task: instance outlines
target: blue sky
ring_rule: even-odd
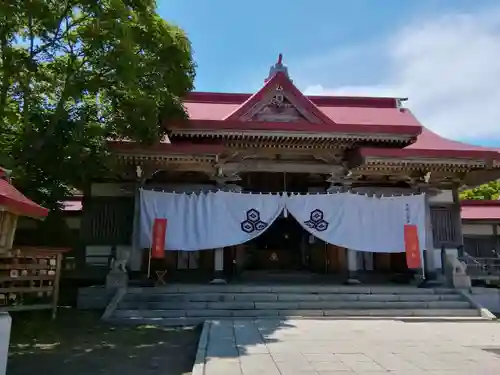
[[[204,91],[254,92],[261,86],[271,64],[275,62],[279,52],[283,53],[292,78],[299,88],[310,94],[393,95],[409,97],[408,105],[425,125],[446,136],[500,146],[500,70],[491,63],[498,56],[500,62],[500,2],[496,0],[281,0],[254,0],[250,1],[222,0],[159,0],[159,13],[165,19],[182,27],[187,33],[193,45],[194,57],[198,65],[196,83],[196,90]]]

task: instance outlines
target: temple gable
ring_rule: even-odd
[[[313,115],[300,106],[300,105],[295,98],[284,90],[282,85],[277,84],[274,88],[267,93],[262,100],[255,105],[246,113],[239,120],[246,121],[273,122],[299,122],[306,121],[314,123],[319,123],[320,121]]]
[[[276,122],[274,123],[308,122],[316,124],[329,123],[333,122],[324,114],[306,97],[302,94],[298,88],[294,85],[289,76],[287,67],[282,62],[282,55],[280,54],[277,63],[271,67],[269,75],[265,80],[265,86],[224,119],[227,120],[257,122]]]

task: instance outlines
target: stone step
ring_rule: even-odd
[[[458,301],[462,300],[462,296],[458,294],[340,294],[324,293],[320,294],[288,293],[284,293],[280,294],[276,293],[189,293],[141,294],[129,293],[124,297],[123,302],[129,303],[138,302],[237,302],[243,301],[250,302],[262,302],[285,301],[293,302],[304,301],[406,301],[410,302],[415,301],[423,301],[427,302],[436,301]]]
[[[206,320],[245,318],[274,319],[291,318],[327,318],[336,319],[341,318],[345,319],[352,318],[372,317],[385,318],[404,318],[406,317],[417,318],[440,317],[445,318],[479,318],[477,310],[471,309],[425,309],[421,310],[417,309],[397,310],[386,309],[382,310],[351,310],[347,309],[333,310],[279,310],[274,311],[268,310],[263,315],[261,311],[252,310],[246,311],[211,310],[210,313],[203,315],[201,310],[177,312],[176,316],[173,311],[157,310],[152,310],[140,311],[134,310],[117,310],[109,320],[115,323],[132,324],[137,325],[144,324],[167,325],[194,325],[199,324]]]
[[[144,325],[167,326],[179,327],[182,326],[195,326],[203,324],[207,319],[198,317],[192,318],[179,317],[175,318],[144,318],[140,317],[136,318],[117,318],[113,316],[110,318],[106,319],[106,321],[114,325],[128,325],[133,326]],[[228,319],[226,318],[218,318],[221,319]]]
[[[282,310],[118,310],[112,315],[116,318],[160,318],[201,317],[206,318],[231,317],[246,318],[250,317],[254,318],[261,317],[281,317],[302,316],[306,317],[323,316],[395,316],[436,316],[446,312],[446,316],[478,316],[478,312],[473,309],[370,309],[348,309],[326,310],[290,309],[284,309]]]
[[[133,294],[154,294],[177,293],[193,293],[197,294],[204,293],[275,293],[280,294],[284,293],[301,294],[319,294],[323,293],[338,294],[443,294],[456,294],[456,290],[449,288],[418,288],[414,286],[350,286],[328,285],[250,285],[227,284],[229,285],[185,284],[172,284],[166,286],[151,288],[132,287],[128,289],[128,293]]]
[[[365,309],[465,309],[471,307],[469,302],[461,300],[455,301],[355,301],[284,301],[262,302],[243,301],[221,302],[146,302],[126,301],[120,302],[118,310],[197,310],[203,311],[212,310],[270,310],[303,309],[319,310],[330,309],[350,309],[354,310]]]

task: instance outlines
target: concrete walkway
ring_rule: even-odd
[[[429,322],[386,320],[297,320],[275,321],[271,320],[243,321],[206,321],[199,345],[198,355],[192,375],[377,375],[381,374],[408,375],[461,375],[500,374],[500,323],[492,322]]]

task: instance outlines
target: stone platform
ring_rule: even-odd
[[[204,326],[192,375],[402,375],[464,375],[497,374],[500,368],[500,324],[495,322],[417,322],[397,320],[339,320],[335,321],[313,320],[266,320],[206,321]]]
[[[456,290],[447,288],[420,288],[408,286],[369,286],[365,285],[353,286],[307,284],[289,285],[261,285],[239,284],[217,285],[197,285],[174,284],[156,288],[128,288],[125,294],[116,301],[113,309],[108,309],[107,319],[113,323],[130,324],[183,325],[196,325],[212,319],[277,318],[281,319],[294,317],[335,319],[349,317],[441,317],[476,318],[480,315],[478,310]]]

